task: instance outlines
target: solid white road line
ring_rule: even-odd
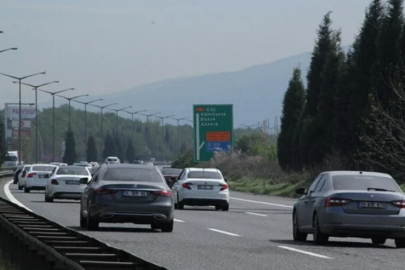
[[[233,233],[232,233],[224,231],[211,228],[208,228],[208,230],[209,230],[220,233],[232,236],[241,236]]]
[[[185,221],[176,219],[174,219],[175,222],[184,223],[185,223]]]
[[[13,180],[10,180],[4,187],[4,191],[6,196],[9,200],[10,201],[15,204],[19,205],[19,206],[24,208],[28,210],[29,211],[34,212],[28,208],[17,200],[12,194],[10,191],[9,187],[12,182],[13,184]]]
[[[232,197],[230,197],[231,199],[236,200],[247,202],[254,203],[262,204],[267,205],[282,207],[289,208],[293,208],[293,206],[278,204],[264,202],[258,201],[256,201],[244,199]]]
[[[257,213],[249,212],[244,212],[247,214],[259,216],[263,217],[267,217],[267,215]]]
[[[298,249],[293,248],[285,246],[277,246],[280,248],[288,250],[295,252],[304,254],[320,258],[327,259],[333,259],[333,258],[326,256],[310,252],[305,251]]]

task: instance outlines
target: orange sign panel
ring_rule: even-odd
[[[218,131],[214,132],[207,132],[206,135],[206,141],[209,142],[226,142],[231,141],[231,136],[230,132],[226,131]]]
[[[204,107],[197,107],[196,110],[198,112],[203,112],[204,111]]]

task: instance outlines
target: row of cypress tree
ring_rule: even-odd
[[[398,78],[405,78],[402,74],[404,69],[405,57],[405,23],[403,15],[403,0],[390,0],[386,2],[379,0],[373,0],[367,9],[360,31],[348,52],[344,52],[341,45],[341,31],[332,29],[331,12],[327,13],[320,24],[307,76],[307,84],[305,88],[301,76],[301,71],[299,67],[295,68],[283,101],[283,112],[281,120],[281,132],[278,139],[278,157],[279,163],[284,170],[301,170],[324,164],[331,157],[339,157],[347,169],[366,170],[384,170],[389,160],[383,160],[373,163],[369,160],[382,159],[380,153],[371,147],[363,139],[364,135],[373,138],[378,128],[371,123],[376,114],[375,107],[376,102],[394,118],[402,119],[402,114],[391,108],[396,108],[399,101],[392,82]]]

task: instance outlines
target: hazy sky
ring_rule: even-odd
[[[364,18],[365,9],[372,0],[108,0],[71,0],[67,1],[57,0],[2,0],[0,4],[0,30],[5,31],[0,36],[0,50],[16,46],[19,50],[0,53],[0,72],[16,76],[23,76],[46,70],[47,74],[25,80],[26,83],[38,84],[54,80],[61,80],[60,84],[43,88],[52,91],[72,87],[77,88],[70,95],[76,95],[80,93],[99,94],[118,92],[143,84],[176,77],[191,76],[224,71],[232,71],[312,50],[318,26],[325,12],[332,11],[333,27],[342,29],[342,44],[351,44]],[[18,102],[18,89],[9,78],[0,77],[0,108],[4,107],[4,102]],[[23,102],[33,102],[35,97],[29,88],[23,88]],[[50,99],[47,94],[40,94],[40,104]]]

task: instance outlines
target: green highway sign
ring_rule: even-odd
[[[232,150],[233,142],[233,105],[210,105],[205,104],[201,105],[193,105],[194,135],[194,161],[198,162],[205,161],[209,161],[213,156],[215,152],[227,152]]]

